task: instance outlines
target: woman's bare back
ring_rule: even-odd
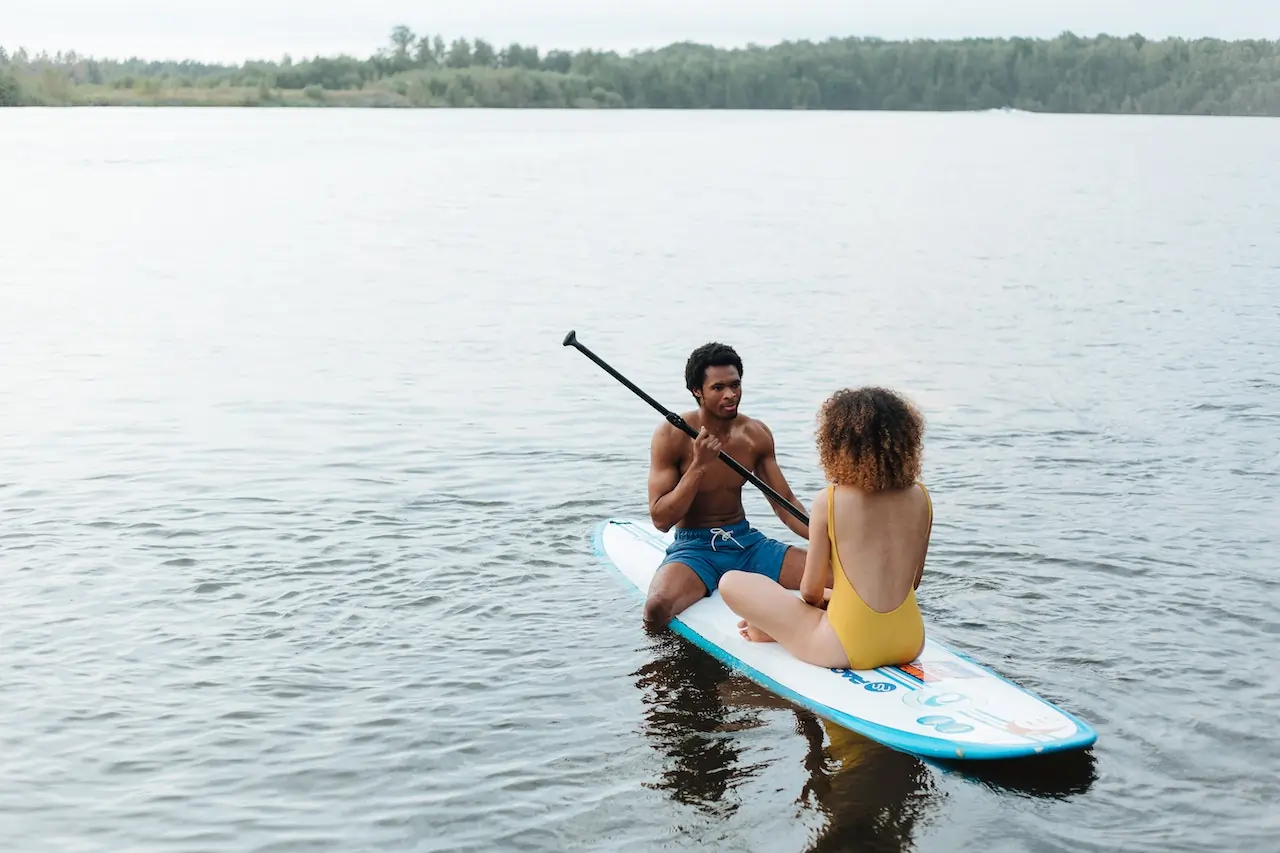
[[[851,487],[837,486],[834,492],[834,530],[839,562],[855,591],[867,606],[881,613],[891,612],[905,601],[910,590],[918,586],[928,550],[932,520],[931,501],[923,486],[917,484],[906,489],[869,493]]]

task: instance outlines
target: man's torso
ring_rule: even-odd
[[[716,460],[706,470],[699,484],[698,492],[687,514],[676,526],[683,528],[725,527],[744,521],[745,513],[742,503],[742,490],[746,480],[724,462]],[[731,422],[727,433],[717,435],[721,442],[721,450],[749,471],[754,471],[760,461],[765,443],[763,424],[742,414]],[[673,452],[676,456],[679,473],[682,477],[694,460],[694,443],[684,432],[679,432]],[[700,412],[690,412],[682,416],[695,431],[704,424]]]

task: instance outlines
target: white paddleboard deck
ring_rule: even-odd
[[[911,664],[867,670],[833,670],[799,661],[776,643],[753,643],[742,638],[737,629],[738,618],[716,592],[694,604],[672,621],[671,628],[749,678],[835,723],[900,751],[938,759],[1004,759],[1084,748],[1096,742],[1096,732],[1084,722],[927,636],[924,652]],[[595,552],[643,596],[672,538],[647,522],[612,518],[598,525],[594,537]]]

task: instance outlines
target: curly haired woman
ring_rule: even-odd
[[[839,390],[824,403],[818,415],[817,442],[820,463],[830,484],[813,498],[808,551],[799,597],[767,578],[738,571],[727,572],[720,581],[720,592],[727,605],[741,618],[739,629],[746,640],[762,642],[775,640],[799,659],[822,667],[864,669],[911,662],[923,650],[925,630],[915,595],[923,573],[932,527],[932,503],[927,489],[919,482],[924,422],[918,410],[900,395],[880,387]]]

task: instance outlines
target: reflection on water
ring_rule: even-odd
[[[970,762],[948,761],[930,761],[943,771],[965,777],[985,785],[993,790],[1046,798],[1065,799],[1088,792],[1097,779],[1096,762],[1093,749],[1089,749],[1016,760]]]
[[[638,683],[647,701],[644,731],[668,760],[660,781],[650,786],[667,790],[675,800],[722,817],[733,814],[739,805],[726,796],[732,781],[750,774],[752,769],[740,766],[742,751],[729,732],[758,723],[754,718],[726,705],[720,694],[721,686],[734,677],[731,671],[710,656],[692,648],[676,635],[669,633],[656,639],[655,657],[637,671]]]
[[[801,809],[819,812],[823,819],[809,850],[836,851],[856,842],[864,850],[904,850],[911,847],[916,826],[941,797],[928,767],[915,757],[897,752],[825,721],[754,684],[673,633],[655,642],[654,657],[635,674],[646,701],[644,732],[667,760],[660,779],[650,786],[667,791],[675,800],[723,817],[733,814],[739,805],[730,795],[732,788],[765,768],[744,760],[745,749],[734,733],[761,725],[758,711],[785,709],[796,715],[796,731],[806,740],[805,781],[794,797]]]
[[[804,759],[805,780],[794,801],[803,809],[818,813],[822,819],[807,850],[813,853],[843,850],[900,851],[913,847],[917,830],[938,812],[947,795],[939,786],[934,772],[958,776],[997,790],[1033,797],[1065,798],[1087,792],[1096,779],[1095,760],[1091,750],[1021,760],[972,762],[926,760],[892,749],[831,722],[793,704],[740,675],[674,633],[649,631],[654,642],[653,657],[634,674],[646,704],[643,731],[666,760],[660,778],[647,786],[667,792],[674,800],[723,819],[735,813],[741,804],[731,795],[734,788],[767,766],[745,760],[746,748],[735,734],[763,725],[759,711],[785,709],[795,714],[796,731],[808,745]]]
[[[936,810],[944,798],[925,764],[915,757],[888,748],[797,708],[799,729],[810,745],[806,767],[811,771],[803,796],[825,815],[827,821],[808,849],[817,853],[842,850],[897,851],[911,848],[917,826]],[[824,750],[824,734],[828,742]]]

